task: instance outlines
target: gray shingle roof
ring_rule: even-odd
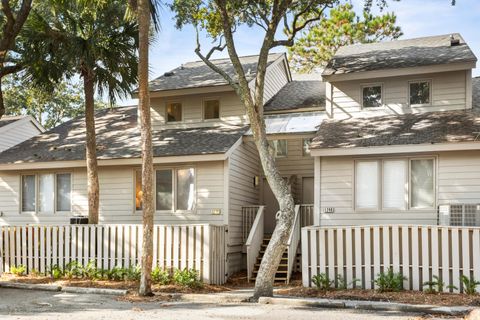
[[[79,160],[85,159],[85,133],[84,118],[77,118],[11,148],[0,154],[0,163],[60,161]],[[222,154],[229,150],[233,145],[246,131],[247,127],[228,126],[218,127],[171,129],[153,132],[153,149],[155,157],[172,156],[214,154]],[[98,160],[110,159],[135,158],[141,157],[140,142],[140,131],[137,126],[137,107],[123,107],[109,110],[103,110],[96,113],[97,151]]]
[[[174,69],[155,79],[149,82],[150,91],[158,91],[204,87],[226,85],[228,84],[225,79],[209,67],[202,61],[197,61],[193,62],[188,62],[179,67]],[[256,54],[255,56],[245,56],[240,58],[244,71],[249,75],[247,79],[252,79],[255,77],[258,58]],[[213,59],[212,62],[223,70],[233,78],[235,74],[234,69],[230,59]],[[270,64],[285,54],[281,53],[271,53],[268,58],[268,64]]]
[[[327,76],[335,74],[343,74],[357,72],[410,67],[424,66],[476,61],[477,59],[459,33],[453,34],[454,38],[460,40],[460,44],[455,46],[450,46],[450,35],[443,35],[375,43],[351,45],[340,48],[324,69],[322,76]]]
[[[316,108],[322,110],[325,108],[325,83],[321,81],[301,81],[295,80],[288,83],[273,97],[265,104],[264,109],[267,112],[291,110],[305,108]]]
[[[311,149],[367,147],[397,145],[435,144],[440,143],[469,142],[478,140],[478,132],[480,132],[480,113],[475,110],[468,111],[462,110],[455,111],[431,112],[425,113],[383,116],[370,118],[361,118],[346,120],[328,120],[323,122],[311,145]]]

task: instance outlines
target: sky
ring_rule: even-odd
[[[383,11],[394,12],[397,16],[397,22],[404,34],[403,39],[434,35],[449,34],[457,32],[461,34],[476,56],[480,58],[480,0],[457,0],[455,6],[451,6],[451,0],[405,0],[395,1],[389,0],[388,7]],[[150,49],[150,76],[151,80],[176,67],[186,62],[199,60],[194,51],[196,45],[195,32],[193,28],[189,26],[179,30],[175,27],[173,15],[168,8],[164,7],[160,10],[162,24],[160,32],[156,35],[155,40]],[[262,39],[262,29],[243,27],[238,29],[235,35],[237,50],[240,55],[250,55],[258,53]],[[208,51],[212,44],[211,40],[202,35],[201,40],[202,47],[204,52]],[[352,0],[355,9],[360,12],[363,7],[364,0]],[[124,99],[118,103],[124,105],[136,104],[138,100],[130,99]],[[473,71],[473,76],[480,76],[480,67]],[[226,57],[226,52],[215,55],[214,57]],[[284,52],[286,48],[277,48],[275,52]]]

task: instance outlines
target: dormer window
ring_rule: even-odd
[[[363,108],[374,108],[381,107],[382,103],[382,85],[378,84],[373,84],[375,85],[366,85],[362,86],[362,104]]]
[[[166,112],[167,123],[168,122],[178,122],[182,121],[182,104],[178,102],[169,102],[171,103],[167,103]]]
[[[208,120],[219,119],[220,117],[220,103],[218,99],[210,99],[204,101],[203,112],[203,114],[204,120]]]
[[[409,102],[410,106],[414,106],[431,105],[431,82],[424,80],[422,81],[413,81],[409,82]]]

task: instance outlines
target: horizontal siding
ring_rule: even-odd
[[[339,118],[360,117],[379,116],[379,115],[417,112],[465,109],[466,105],[466,71],[454,71],[450,72],[408,76],[363,80],[357,80],[337,82],[332,83],[333,87],[334,117]],[[424,107],[416,107],[410,108],[408,105],[408,82],[415,80],[431,80],[432,84],[432,105]],[[361,105],[361,86],[368,83],[381,83],[383,86],[383,99],[384,107],[367,110],[362,110]]]
[[[1,152],[9,148],[40,134],[39,130],[30,120],[24,119],[23,120],[19,120],[20,124],[15,123],[11,124],[3,129],[0,134],[0,152]]]
[[[88,215],[87,182],[86,169],[72,169],[72,214],[31,214],[19,213],[20,172],[12,173],[0,172],[0,212],[4,212],[0,219],[0,224],[29,224],[34,223],[57,224],[68,223],[71,215],[75,214]],[[222,209],[224,201],[224,178],[223,161],[189,164],[196,168],[196,182],[197,196],[195,213],[155,213],[155,223],[164,224],[181,224],[189,222],[223,224],[225,211],[218,215],[211,215],[212,209]],[[134,167],[102,167],[99,171],[100,193],[100,223],[142,223],[142,214],[134,212]]]

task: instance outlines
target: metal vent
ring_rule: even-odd
[[[450,205],[443,205],[439,206],[438,215],[438,221],[440,225],[459,226],[480,226],[480,204],[452,204]]]

